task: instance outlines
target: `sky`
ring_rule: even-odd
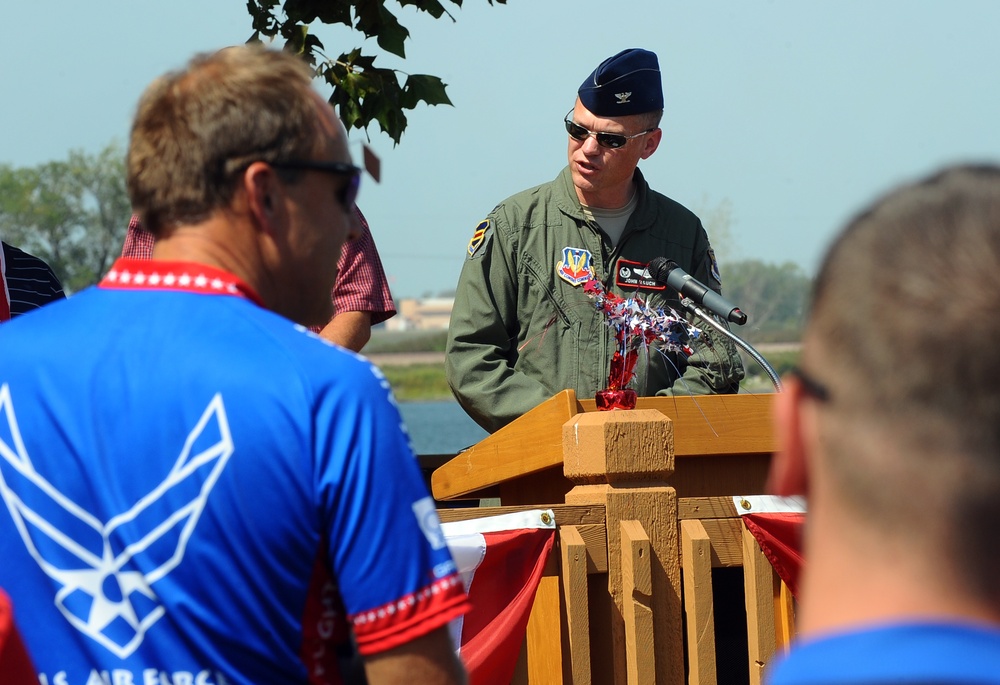
[[[423,297],[454,289],[473,228],[498,202],[518,191],[553,179],[566,163],[567,138],[562,123],[581,83],[603,59],[631,46],[658,53],[664,88],[663,141],[655,155],[639,164],[651,186],[703,216],[722,261],[723,285],[727,259],[757,259],[774,263],[795,262],[811,275],[832,236],[858,209],[895,185],[948,164],[966,161],[1000,162],[1000,92],[996,75],[1000,62],[1000,3],[993,0],[840,0],[834,4],[793,0],[618,0],[511,0],[505,5],[466,0],[459,7],[442,0],[456,20],[436,19],[386,1],[411,34],[403,61],[346,28],[313,27],[332,57],[359,45],[379,55],[376,65],[442,77],[454,106],[421,107],[408,114],[409,126],[398,147],[374,125],[369,128],[370,145],[382,160],[382,183],[365,178],[359,203],[368,218],[395,297]],[[0,165],[29,166],[64,158],[74,148],[96,154],[113,140],[125,144],[136,101],[149,81],[198,52],[244,42],[251,32],[245,0],[51,0],[45,3],[7,2],[0,52]],[[366,133],[352,131],[355,154]]]

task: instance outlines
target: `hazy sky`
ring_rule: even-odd
[[[457,21],[417,16],[388,2],[411,32],[406,61],[384,54],[376,64],[443,77],[455,107],[418,108],[399,147],[372,126],[372,145],[382,158],[383,180],[378,186],[366,179],[359,202],[370,222],[396,297],[453,289],[472,229],[498,201],[517,191],[554,178],[566,162],[567,138],[560,121],[572,106],[577,87],[601,60],[627,47],[645,47],[659,54],[666,101],[663,144],[641,167],[652,186],[707,217],[722,205],[731,207],[730,239],[716,241],[724,254],[774,262],[795,261],[811,273],[832,232],[856,209],[892,185],[956,160],[1000,161],[999,1],[842,0],[830,3],[777,0],[679,2],[675,0],[510,0],[506,6],[471,0],[451,10]],[[183,64],[192,53],[243,42],[251,32],[244,0],[54,0],[45,3],[7,2],[0,53],[0,163],[26,166],[64,157],[71,148],[97,152],[114,139],[125,142],[135,102],[152,77]],[[360,43],[360,35],[317,27],[331,57]]]

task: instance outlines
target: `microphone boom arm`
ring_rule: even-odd
[[[690,297],[683,297],[680,301],[681,305],[718,330],[754,359],[765,371],[777,392],[783,390],[780,377],[770,364],[748,343],[743,340],[694,303]]]

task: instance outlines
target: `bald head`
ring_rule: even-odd
[[[1000,455],[1000,351],[1000,204],[1000,169],[993,167],[962,167],[951,169],[891,193],[857,216],[833,244],[817,278],[807,333],[806,364],[817,374],[829,370],[822,380],[831,389],[836,410],[851,413],[855,419],[892,424],[917,445],[944,440],[965,450]]]
[[[994,582],[1000,571],[1000,560],[984,539],[991,539],[1000,523],[1000,243],[1000,168],[966,166],[947,170],[885,196],[855,218],[833,244],[818,275],[804,342],[802,368],[828,390],[826,396],[798,402],[812,418],[801,424],[816,427],[808,463],[810,490],[818,502],[816,516],[836,509],[852,527],[843,527],[845,539],[851,539],[850,529],[881,540],[879,549],[906,549],[909,561],[964,589],[977,602],[1000,609],[1000,591]]]

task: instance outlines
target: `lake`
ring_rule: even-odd
[[[414,451],[419,455],[456,454],[461,450],[482,440],[489,434],[470,418],[456,401],[452,400],[436,401],[400,402],[399,407],[411,437]]]

